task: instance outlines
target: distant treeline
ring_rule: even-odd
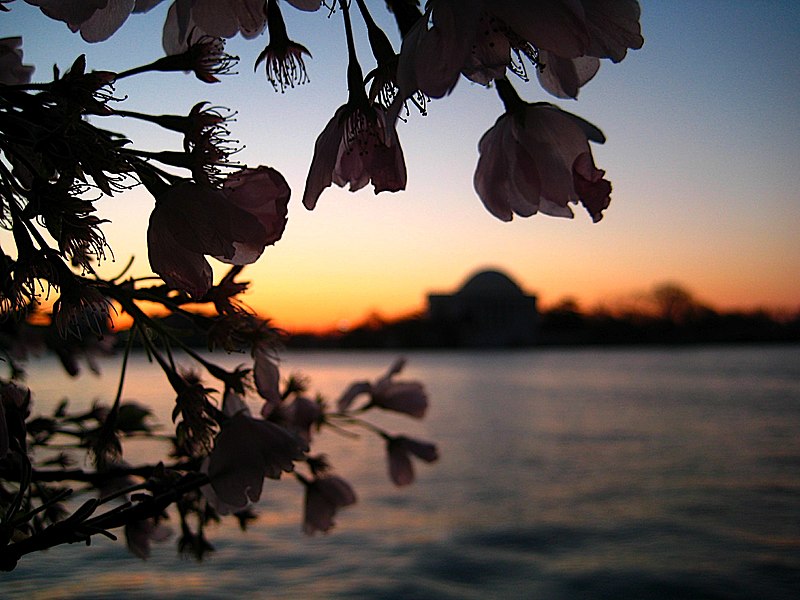
[[[568,299],[539,312],[534,346],[662,344],[750,343],[800,342],[800,310],[792,314],[776,314],[766,310],[742,311],[720,311],[700,302],[681,286],[674,284],[661,284],[650,292],[615,303],[614,308],[597,308],[582,310],[576,301]],[[392,320],[373,315],[351,330],[322,333],[286,332],[285,345],[291,349],[460,348],[459,336],[451,324],[434,321],[423,313]],[[198,322],[211,323],[206,316],[173,315],[161,321],[188,346],[207,347],[208,341],[202,330],[191,327]],[[126,342],[128,331],[120,331],[115,334],[118,347]],[[83,337],[83,343],[92,340],[93,335]],[[0,343],[3,332],[0,326]]]
[[[792,315],[776,315],[764,310],[745,312],[722,312],[700,302],[678,284],[662,284],[647,294],[632,300],[622,307],[581,311],[576,302],[567,299],[552,308],[540,312],[535,345],[674,344],[771,342],[800,342],[800,311]],[[446,325],[432,321],[423,314],[394,320],[384,320],[374,316],[360,325],[345,332],[332,332],[324,334],[298,333],[289,337],[287,345],[291,348],[449,348],[458,346]]]

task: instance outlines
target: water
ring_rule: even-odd
[[[302,500],[298,484],[290,479],[266,483],[259,519],[245,534],[226,524],[210,531],[216,552],[202,564],[178,558],[173,540],[157,546],[146,563],[128,555],[123,544],[98,539],[90,548],[63,547],[23,559],[14,573],[0,575],[1,598],[211,598],[240,596],[246,598],[590,598],[796,598],[800,592],[800,346],[667,349],[576,349],[478,353],[409,353],[406,377],[425,381],[433,402],[427,419],[421,422],[390,415],[378,421],[387,429],[438,442],[442,459],[437,464],[417,466],[418,481],[410,488],[396,489],[388,481],[382,442],[368,436],[356,442],[330,433],[322,434],[318,450],[328,453],[338,472],[355,486],[360,502],[341,512],[331,535],[306,537],[300,532]],[[301,370],[312,377],[312,387],[333,400],[350,380],[378,377],[396,355],[372,353],[289,353],[282,369]],[[54,363],[42,360],[30,370],[42,411],[65,395],[90,403],[95,396],[110,401],[117,386],[112,363],[104,366],[107,377],[71,380],[55,375]],[[140,356],[133,361],[127,396],[156,405],[160,422],[167,424],[173,397]],[[150,455],[152,446],[128,451]],[[229,356],[226,364],[245,362]]]

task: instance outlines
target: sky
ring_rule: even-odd
[[[641,0],[644,46],[617,65],[605,60],[597,76],[582,89],[577,102],[554,99],[533,82],[512,81],[527,101],[549,101],[598,125],[607,135],[605,146],[592,145],[595,161],[613,185],[611,206],[597,225],[578,206],[573,220],[538,215],[504,224],[486,212],[472,186],[479,139],[503,112],[495,91],[462,79],[449,97],[430,102],[428,117],[412,114],[398,129],[409,173],[405,192],[374,195],[370,186],[354,194],[333,186],[323,193],[313,213],[302,207],[301,198],[316,139],[338,106],[346,102],[344,40],[340,14],[302,13],[283,3],[289,35],[310,49],[309,84],[281,93],[274,92],[261,70],[253,72],[254,61],[267,42],[266,34],[253,40],[232,39],[227,50],[241,57],[238,73],[209,86],[190,75],[151,73],[118,83],[115,90],[128,110],[184,114],[201,99],[238,111],[231,133],[246,146],[236,157],[251,166],[265,164],[281,170],[293,190],[285,236],[243,273],[253,286],[244,299],[248,305],[287,329],[323,329],[357,323],[373,312],[391,318],[423,310],[427,292],[454,292],[476,269],[501,268],[545,306],[573,297],[581,307],[613,306],[666,281],[680,283],[702,301],[722,309],[800,310],[800,67],[795,54],[800,41],[800,2],[756,0]],[[91,45],[19,0],[0,19],[0,37],[23,35],[24,63],[36,65],[35,81],[46,79],[55,63],[64,71],[79,53],[87,54],[88,68],[119,71],[161,57],[161,29],[168,2],[144,15],[134,15],[109,41]],[[154,200],[141,188],[97,203],[109,223],[104,229],[116,257],[100,267],[104,274],[117,274],[133,255],[132,275],[147,275],[146,227]],[[107,126],[125,132],[139,148],[179,149],[180,137],[119,117]],[[398,48],[398,37],[380,1],[374,1],[374,13]],[[362,68],[370,69],[368,46],[361,42]],[[215,264],[218,276],[227,268]]]

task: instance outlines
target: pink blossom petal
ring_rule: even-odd
[[[412,484],[415,477],[413,466],[404,445],[393,440],[388,443],[387,449],[388,453],[389,476],[392,482],[398,486],[404,486]]]
[[[264,477],[278,479],[282,472],[291,472],[294,468],[293,461],[301,459],[307,446],[283,428],[271,422],[251,418],[239,412],[225,423],[216,438],[214,448],[210,455],[207,469],[213,490],[221,501],[233,507],[242,508],[260,499]]]
[[[394,120],[388,120],[386,111],[380,106],[367,107],[345,104],[337,110],[333,118],[317,139],[314,155],[307,179],[303,203],[310,211],[314,208],[321,192],[333,182],[342,187],[349,186],[349,191],[357,191],[371,182],[376,194],[382,191],[396,191],[406,188],[406,172],[403,154],[396,133]]]
[[[439,457],[437,448],[434,444],[403,437],[402,439],[406,449],[409,453],[426,462],[431,463],[437,461]]]
[[[548,200],[556,210],[566,210],[566,214],[562,213],[556,216],[573,216],[567,206],[569,202],[578,202],[574,190],[572,172],[572,165],[576,157],[581,153],[588,150],[588,142],[584,133],[566,114],[555,107],[547,105],[532,105],[526,108],[524,127],[514,128],[515,137],[535,159],[538,170],[541,176],[541,198]],[[540,210],[547,213],[548,207],[540,205]]]
[[[585,20],[585,14],[580,0],[552,0],[548,2],[532,2],[528,0],[493,0],[486,3],[487,10],[493,13],[510,27],[522,38],[541,50],[549,50],[565,58],[573,58],[584,55],[589,43],[589,35]]]
[[[238,29],[242,36],[247,39],[252,39],[261,33],[264,29],[267,23],[267,19],[264,0],[239,0],[232,2],[238,23]]]
[[[427,23],[420,18],[403,38],[397,64],[396,77],[398,92],[393,104],[398,106],[396,110],[399,115],[399,107],[404,106],[404,100],[418,91],[420,86],[418,81],[416,57],[421,40],[427,34]]]
[[[405,367],[407,362],[405,358],[399,357],[392,363],[387,371],[376,383],[378,385],[385,381],[388,381],[396,375],[402,372]]]
[[[333,181],[333,173],[337,162],[341,140],[344,133],[342,119],[344,106],[339,108],[323,130],[316,142],[313,158],[306,182],[303,198],[303,205],[309,210],[313,210],[323,190],[331,185]]]
[[[427,395],[421,383],[417,382],[388,382],[373,389],[372,404],[384,409],[403,413],[416,418],[423,418],[427,410],[428,404]]]
[[[415,478],[413,466],[410,459],[410,453],[428,463],[435,462],[439,458],[437,449],[434,444],[423,442],[403,436],[387,439],[387,450],[390,478],[397,486],[403,486],[411,484]]]
[[[603,178],[605,171],[596,168],[590,152],[584,152],[577,157],[573,166],[574,185],[581,202],[590,214],[594,222],[600,221],[603,216],[602,211],[608,207],[610,203],[611,184]]]
[[[250,213],[231,202],[224,191],[203,184],[184,182],[173,186],[158,198],[158,205],[164,213],[172,234],[178,243],[188,250],[209,255],[223,262],[239,265],[250,264],[260,256],[267,242],[267,232],[257,219]]]
[[[591,56],[584,56],[570,59],[561,57],[549,52],[541,50],[539,59],[544,68],[537,71],[537,78],[544,89],[558,98],[577,98],[580,88],[591,80],[599,70],[600,62],[598,58]]]
[[[476,33],[476,38],[467,61],[462,70],[463,74],[472,81],[484,85],[488,85],[495,79],[503,77],[507,68],[511,61],[511,47],[508,38],[489,14],[484,11],[479,20]]]
[[[280,375],[278,367],[271,356],[270,349],[264,344],[260,344],[253,350],[254,365],[253,374],[256,387],[259,395],[267,401],[262,409],[261,414],[266,418],[275,408],[281,404],[282,400],[279,389]]]
[[[195,298],[202,297],[210,288],[212,284],[212,273],[211,266],[201,253],[195,252],[186,248],[175,239],[168,217],[163,207],[156,206],[151,215],[147,233],[148,256],[151,268],[157,274],[171,287],[184,290]]]
[[[181,0],[177,0],[170,5],[164,24],[162,34],[162,47],[167,55],[172,55],[179,54],[187,49],[188,45],[187,40],[188,32],[192,30],[196,31],[197,35],[201,37],[208,34],[202,31],[198,31],[194,25],[190,20],[189,5]]]
[[[134,9],[133,13],[142,13],[146,12],[150,10],[162,2],[164,0],[136,0]]]
[[[318,421],[322,414],[320,404],[304,396],[297,396],[287,410],[287,415],[288,427],[299,436],[308,444],[311,440],[311,429]]]
[[[506,145],[513,149],[508,155],[509,163],[509,169],[505,189],[511,210],[516,214],[522,217],[529,217],[538,212],[540,208],[541,179],[538,166],[535,159],[522,144],[513,139],[513,130],[509,127],[505,132]]]
[[[509,118],[504,115],[498,122],[483,135],[479,142],[479,159],[473,179],[474,187],[487,210],[493,215],[499,219],[507,222],[513,220],[513,213],[505,190],[508,172],[503,141],[506,124],[500,122]]]
[[[266,231],[266,244],[272,244],[281,238],[287,222],[288,204],[291,191],[284,177],[275,169],[263,165],[256,168],[248,168],[233,174],[228,177],[223,184],[223,188],[227,193],[228,200],[235,205],[243,209],[257,218]]]
[[[624,59],[628,48],[635,49],[641,48],[644,42],[639,21],[641,14],[641,10],[637,0],[582,0],[586,16],[590,40],[587,54],[601,58],[609,58],[616,63]]]
[[[400,145],[397,143],[390,146],[379,145],[374,148],[368,168],[375,194],[386,191],[393,192],[405,190],[407,182],[407,174],[403,152]]]
[[[402,372],[402,370],[407,366],[407,360],[403,357],[399,357],[392,363],[386,373],[386,377],[389,378]]]
[[[482,138],[479,144],[480,156],[474,178],[475,189],[489,212],[504,220],[510,220],[514,215],[529,216],[537,212],[555,216],[571,218],[573,213],[569,205],[581,201],[596,221],[600,219],[603,208],[608,206],[610,185],[603,177],[604,172],[594,166],[589,145],[589,139],[602,143],[605,139],[603,133],[591,123],[547,103],[526,104],[500,117],[496,123]]]
[[[431,18],[433,26],[420,36],[415,54],[416,74],[420,91],[433,98],[440,98],[450,93],[456,84],[462,69],[467,64],[476,34],[481,2],[475,0],[436,0],[431,6]]]
[[[307,484],[303,528],[305,533],[310,535],[317,531],[328,532],[334,525],[333,518],[338,509],[356,503],[356,497],[352,488],[346,481],[339,477],[331,475],[319,478]]]
[[[65,22],[73,32],[77,32],[82,24],[88,20],[98,10],[104,10],[110,0],[25,0],[29,4],[40,7],[41,11],[47,16],[53,19]]]
[[[231,417],[241,412],[249,416],[250,415],[250,411],[242,396],[231,389],[227,389],[223,397],[222,412],[227,416]]]
[[[233,244],[235,239],[231,229],[231,220],[227,199],[222,191],[212,187],[191,182],[184,182],[171,187],[159,197],[157,207],[163,214],[168,226],[176,240],[186,248],[194,252],[216,256],[231,257],[236,253]],[[246,222],[246,215],[236,214],[236,220]]]
[[[191,7],[191,17],[193,22],[207,34],[213,37],[230,38],[234,36],[239,30],[237,17],[228,0],[193,0]]]
[[[319,9],[321,5],[321,0],[285,0],[290,4],[296,8],[300,10],[311,12],[315,11]]]
[[[82,24],[80,28],[81,36],[85,41],[93,43],[106,40],[120,28],[133,10],[134,6],[134,0],[108,0],[108,4],[105,8],[97,10],[91,17]]]
[[[339,145],[335,167],[332,176],[332,180],[337,186],[344,187],[349,185],[349,191],[354,192],[359,190],[366,186],[370,180],[370,172],[368,166],[369,157],[364,155],[363,151],[352,142],[345,144],[344,142]]]
[[[241,32],[245,38],[252,38],[262,32],[266,24],[266,13],[264,9],[264,0],[193,0],[188,10],[190,20],[205,33],[213,37],[230,38]]]
[[[337,402],[338,410],[343,412],[348,410],[353,401],[360,395],[370,393],[372,390],[372,385],[366,381],[362,381],[360,382],[355,382],[348,387]]]

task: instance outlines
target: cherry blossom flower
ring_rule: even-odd
[[[212,270],[204,255],[209,255],[223,262],[236,265],[250,264],[260,256],[266,246],[281,238],[286,222],[286,207],[289,198],[288,187],[279,172],[267,167],[245,169],[230,176],[221,190],[197,183],[184,182],[171,186],[159,195],[148,226],[148,249],[151,268],[170,285],[184,290],[194,297],[202,297],[212,286]]]
[[[269,44],[259,55],[256,61],[254,69],[258,69],[260,62],[265,61],[267,79],[276,91],[280,88],[282,94],[287,87],[293,87],[309,81],[303,58],[303,54],[311,56],[310,52],[302,45],[289,39],[277,0],[268,0],[267,5],[269,36]]]
[[[176,427],[177,448],[188,456],[196,457],[205,455],[210,451],[218,425],[217,421],[214,416],[216,410],[210,402],[208,396],[215,390],[205,387],[197,374],[191,371],[180,374],[170,368],[165,372],[170,383],[177,395],[172,413],[173,423],[180,419]]]
[[[399,58],[385,32],[377,24],[368,9],[365,0],[357,0],[357,5],[367,29],[367,35],[376,65],[374,69],[367,74],[365,81],[370,83],[368,97],[371,103],[377,103],[388,111],[392,108],[395,99],[400,91],[397,74]],[[402,8],[394,4],[391,9],[404,38],[406,33],[404,29],[406,21],[416,12],[417,17],[421,16],[419,9],[408,4],[404,4]],[[420,92],[412,93],[409,98],[422,114],[426,114],[426,107],[427,98]],[[406,96],[398,98],[398,102],[406,105]]]
[[[22,43],[22,38],[18,36],[16,37],[9,37],[0,39],[0,84],[8,85],[12,85],[29,83],[34,70],[33,66],[21,64],[23,55],[21,47]]]
[[[580,87],[593,78],[600,66],[599,58],[608,58],[617,63],[625,57],[628,48],[637,49],[644,45],[639,22],[640,10],[637,0],[582,0],[578,3],[555,0],[544,3],[532,3],[515,0],[500,0],[484,3],[487,10],[504,23],[506,34],[518,47],[521,40],[536,51],[535,60],[539,82],[546,91],[560,98],[576,98]]]
[[[82,337],[84,323],[95,336],[102,336],[109,324],[110,311],[113,307],[110,302],[96,287],[77,280],[74,276],[65,275],[60,280],[61,293],[53,306],[53,323],[57,328],[61,336],[72,335],[78,338]]]
[[[151,122],[169,130],[183,133],[183,153],[171,152],[160,152],[151,154],[156,160],[191,170],[194,179],[199,182],[219,184],[219,167],[230,167],[229,156],[241,150],[231,138],[226,124],[236,115],[225,107],[207,106],[209,102],[199,102],[193,106],[188,115],[178,115],[170,114],[152,115],[134,111],[116,110],[115,114],[126,117],[131,117]],[[152,65],[147,65],[141,70],[149,70]],[[132,71],[127,71],[123,76],[129,75]]]
[[[231,388],[227,388],[223,396],[222,411],[225,416],[232,417],[239,413],[243,413],[248,416],[250,416],[250,411],[242,396]]]
[[[205,294],[204,299],[213,303],[216,311],[220,315],[231,315],[246,311],[245,307],[238,297],[242,293],[248,289],[250,282],[244,282],[236,281],[235,278],[242,270],[243,266],[233,266],[223,277],[220,281],[216,284]]]
[[[585,54],[589,44],[589,38],[583,9],[579,0],[547,0],[543,2],[531,2],[524,0],[483,0],[484,7],[518,36],[540,50],[547,50],[566,58],[574,58]]]
[[[378,407],[387,410],[404,413],[416,418],[423,418],[428,408],[428,398],[422,383],[415,381],[396,381],[392,378],[403,369],[406,362],[402,359],[398,359],[392,366],[386,374],[374,383],[364,381],[351,384],[338,401],[338,407],[340,411],[347,411],[358,396],[365,394],[369,395],[369,401],[362,408]]]
[[[303,54],[311,56],[310,52],[302,45],[287,39],[283,45],[271,42],[258,56],[255,66],[257,68],[261,61],[265,62],[266,74],[268,80],[277,92],[279,88],[282,94],[287,87],[294,87],[308,82],[309,80],[303,58]]]
[[[394,120],[389,118],[386,111],[380,106],[354,105],[348,103],[338,109],[316,141],[313,159],[307,178],[303,199],[304,206],[310,210],[314,208],[322,191],[333,183],[341,187],[349,184],[349,191],[357,191],[372,182],[375,194],[385,191],[399,191],[405,189],[407,176],[403,153],[396,133]]]
[[[427,4],[426,18],[419,19],[404,38],[398,69],[398,85],[405,98],[418,89],[435,99],[451,92],[461,72],[471,80],[485,85],[503,76],[507,67],[527,81],[527,73],[520,56],[527,56],[533,63],[546,90],[560,97],[576,97],[579,87],[590,80],[599,67],[599,58],[609,58],[615,62],[623,60],[628,48],[640,48],[643,43],[639,22],[640,10],[637,0],[549,0],[542,2],[515,0],[433,0]]]
[[[557,97],[564,98],[576,98],[581,87],[595,76],[600,66],[599,58],[607,58],[616,63],[624,59],[628,49],[640,49],[644,43],[639,22],[640,8],[636,0],[611,1],[607,0],[581,0],[588,36],[588,41],[584,56],[569,57],[544,48],[540,49],[538,60],[541,68],[537,69],[537,75],[539,82],[545,90]]]
[[[480,157],[474,177],[475,189],[489,212],[501,220],[510,221],[515,214],[526,218],[540,211],[549,215],[572,218],[573,213],[568,204],[581,202],[596,223],[602,218],[602,210],[609,206],[611,186],[603,177],[605,171],[595,168],[588,141],[603,142],[605,137],[597,128],[582,119],[547,103],[528,104],[520,100],[508,82],[498,80],[498,89],[504,97],[508,110],[482,138],[479,144]]]
[[[357,191],[371,181],[375,194],[385,191],[397,191],[405,189],[407,176],[404,158],[395,127],[397,114],[386,111],[383,107],[371,105],[364,89],[362,69],[357,61],[347,3],[341,4],[346,29],[349,57],[347,76],[349,96],[348,101],[337,110],[316,141],[314,154],[307,178],[303,199],[304,207],[313,210],[323,190],[334,183],[341,187],[349,184],[349,191]]]
[[[372,391],[371,404],[384,409],[407,414],[413,417],[420,419],[424,417],[428,404],[427,395],[422,384],[416,381],[398,382],[383,379]]]
[[[223,185],[223,189],[226,193],[229,202],[255,216],[266,232],[266,244],[273,244],[281,238],[287,222],[288,204],[291,192],[287,182],[281,174],[273,168],[261,165],[255,168],[245,168],[228,176]]]
[[[434,0],[427,5],[426,17],[420,18],[403,39],[398,64],[398,86],[403,97],[409,97],[415,90],[419,90],[424,94],[433,98],[440,98],[450,93],[457,82],[461,71],[467,63],[475,39],[482,2],[481,0]]]
[[[498,78],[502,78],[511,63],[511,55],[512,47],[504,25],[487,11],[482,11],[479,17],[474,41],[466,62],[461,68],[461,72],[471,81],[485,85]]]
[[[637,0],[581,0],[584,9],[587,27],[589,34],[589,43],[586,55],[601,58],[608,58],[616,64],[625,58],[628,49],[640,49],[644,42],[639,21],[641,14],[641,10]]]
[[[388,463],[390,478],[396,486],[403,486],[411,484],[415,477],[413,466],[410,457],[412,455],[428,463],[438,461],[438,451],[435,445],[403,436],[392,437],[387,435],[387,451]]]
[[[74,266],[80,266],[86,272],[91,271],[91,261],[105,259],[106,251],[109,247],[100,226],[107,221],[92,214],[97,210],[92,202],[79,196],[86,189],[83,185],[67,177],[61,177],[54,181],[50,182],[35,178],[30,185],[30,198],[38,203],[41,220],[58,244],[60,249],[70,260]]]
[[[107,71],[94,71],[86,72],[86,55],[81,55],[74,62],[64,75],[56,78],[48,87],[48,91],[57,97],[63,102],[82,113],[105,115],[113,114],[113,110],[106,105],[109,100],[114,100],[112,86],[117,74]]]
[[[267,16],[264,10],[264,0],[226,0],[222,3],[218,0],[193,0],[189,9],[189,16],[198,27],[212,36],[228,38],[240,33],[247,38],[254,37],[262,32],[266,22]]]
[[[51,18],[65,22],[73,32],[80,32],[84,40],[88,42],[99,42],[107,39],[120,28],[132,12],[145,12],[162,1],[160,0],[25,0],[29,4],[40,7],[43,13]]]
[[[319,9],[322,4],[322,0],[285,0],[294,7],[300,10],[308,12],[313,12]]]
[[[310,443],[312,435],[311,432],[313,426],[318,425],[323,413],[321,404],[303,395],[299,395],[291,403],[282,410],[285,423],[288,428],[302,438],[306,443]]]
[[[239,58],[225,52],[225,41],[221,38],[203,34],[194,36],[187,41],[186,48],[181,51],[170,54],[148,65],[147,69],[159,71],[178,71],[193,72],[198,79],[207,83],[213,83],[220,82],[216,75],[225,75],[230,73]],[[135,72],[141,69],[129,71],[128,74]]]
[[[264,0],[194,0],[176,0],[169,8],[163,30],[162,43],[167,54],[178,54],[186,49],[189,37],[198,33],[217,38],[232,38],[239,32],[247,39],[254,38],[262,32],[267,22],[267,16],[264,10]]]
[[[250,264],[259,256],[266,244],[266,232],[253,218],[251,214],[229,202],[224,192],[211,187],[189,182],[185,182],[170,187],[159,197],[150,218],[148,230],[148,248],[151,267],[170,286],[185,290],[192,296],[202,297],[211,286],[212,269],[203,255],[211,255],[231,264]]]
[[[151,549],[151,542],[161,543],[167,540],[173,533],[171,528],[152,517],[149,517],[141,520],[127,522],[124,529],[127,546],[131,553],[142,559],[146,559],[150,557]]]
[[[564,58],[544,50],[540,50],[537,58],[543,67],[537,70],[537,78],[542,88],[554,96],[560,98],[577,98],[580,88],[593,78],[599,69],[601,63],[597,57],[585,56],[574,58]]]
[[[202,143],[207,138],[216,139],[227,136],[228,131],[225,125],[232,118],[232,114],[223,114],[222,110],[228,110],[220,107],[206,107],[207,102],[201,102],[194,105],[187,117],[179,117],[175,127],[179,127],[178,131],[184,132],[184,149],[188,152],[192,147]]]
[[[278,479],[283,472],[294,471],[294,461],[302,459],[308,448],[303,441],[280,426],[264,420],[252,418],[243,412],[239,412],[223,424],[204,468],[208,475],[215,499],[223,503],[219,506],[227,512],[231,509],[239,510],[260,499],[264,478]]]
[[[252,354],[254,361],[253,377],[259,395],[266,400],[261,410],[261,415],[266,418],[282,403],[282,397],[279,389],[280,375],[272,346],[265,341],[259,341],[253,347]]]
[[[342,478],[332,475],[326,475],[305,483],[306,492],[303,529],[306,534],[310,535],[317,531],[328,532],[335,524],[333,519],[338,509],[354,504],[357,500],[355,493],[350,485]]]

